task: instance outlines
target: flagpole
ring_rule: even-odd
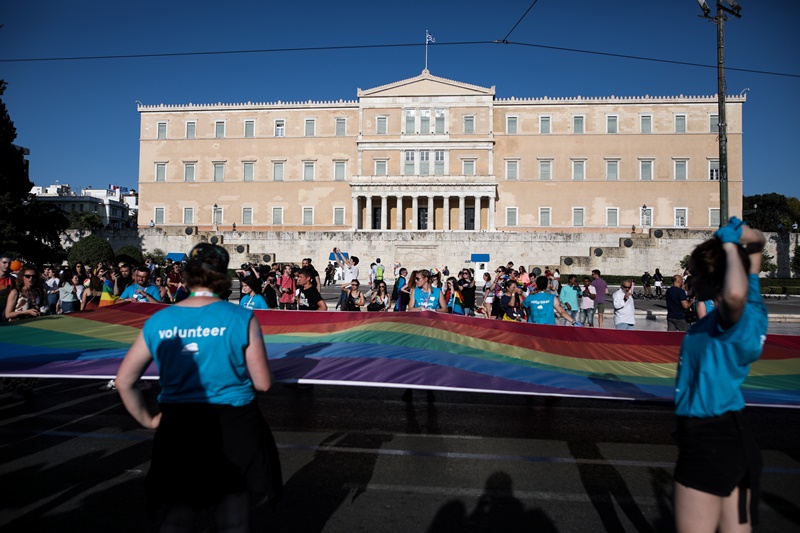
[[[429,34],[427,29],[426,28],[425,48],[425,69],[427,72],[428,68],[428,48],[429,40],[428,36]]]

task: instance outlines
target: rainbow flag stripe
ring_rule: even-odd
[[[271,368],[278,381],[308,383],[403,387],[580,397],[671,401],[681,334],[649,331],[621,331],[534,325],[433,313],[368,313],[280,311],[256,311],[268,350]],[[0,376],[114,378],[121,359],[147,319],[162,307],[156,304],[121,304],[88,312],[39,318],[0,325]],[[800,407],[800,336],[769,335],[761,359],[753,364],[743,389],[748,404]],[[152,365],[146,375],[155,378],[156,371]]]

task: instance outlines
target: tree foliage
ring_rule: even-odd
[[[158,248],[154,248],[153,250],[148,252],[147,255],[153,259],[154,264],[159,265],[163,264],[165,260],[166,254],[162,249]]]
[[[141,251],[138,247],[131,245],[125,245],[116,250],[116,262],[126,262],[140,267],[144,262],[144,257]]]
[[[90,212],[75,212],[70,217],[70,222],[69,229],[88,230],[99,229],[103,227],[102,222],[98,214]]]
[[[743,218],[750,226],[768,232],[789,231],[795,222],[800,223],[800,200],[775,193],[743,197]]]
[[[5,103],[0,97],[0,213],[0,241],[7,252],[38,264],[61,261],[65,254],[60,238],[70,222],[62,210],[54,205],[38,201],[31,193],[33,185],[29,178],[23,149],[13,144],[17,136],[15,127],[8,113]],[[0,79],[0,96],[4,94],[7,84]]]
[[[772,273],[777,272],[778,268],[777,264],[773,260],[775,257],[767,253],[765,248],[762,252],[761,272]]]
[[[800,246],[796,245],[794,248],[792,257],[790,261],[790,268],[792,272],[795,276],[800,276]]]
[[[114,251],[108,241],[96,235],[90,235],[81,239],[70,248],[68,254],[68,261],[72,266],[77,262],[82,262],[84,264],[92,267],[101,261],[112,263],[115,257]]]

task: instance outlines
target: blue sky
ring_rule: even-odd
[[[530,6],[531,1],[491,1],[317,2],[197,1],[81,2],[8,0],[0,9],[0,59],[71,57],[364,45],[424,43],[426,28],[437,38],[429,50],[429,70],[435,75],[497,89],[498,97],[685,95],[716,95],[716,69],[524,46],[495,44],[450,45],[446,43],[502,40]],[[137,189],[139,120],[135,100],[148,104],[355,99],[356,91],[415,76],[424,68],[424,46],[369,49],[58,61],[0,62],[0,75],[9,85],[3,98],[18,130],[17,143],[30,148],[31,179],[36,184],[69,183],[73,188],[114,184]],[[800,197],[797,163],[791,156],[798,149],[800,116],[800,2],[793,0],[742,0],[742,17],[726,23],[726,67],[792,74],[779,76],[727,70],[728,95],[749,89],[744,110],[744,194],[776,193]],[[695,0],[620,2],[539,0],[509,37],[508,41],[710,65],[716,64],[716,26],[698,17],[700,11]]]

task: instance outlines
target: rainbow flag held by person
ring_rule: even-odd
[[[669,402],[673,401],[677,362],[683,334],[674,332],[577,328],[491,320],[431,312],[349,313],[269,310],[253,312],[260,323],[274,377],[283,382],[424,389]],[[91,311],[29,319],[0,324],[0,376],[109,379],[115,377],[121,361],[146,321],[163,304],[123,303]],[[800,336],[768,334],[761,358],[752,365],[742,389],[747,404],[800,408]],[[151,379],[158,377],[154,364],[144,374]]]
[[[119,297],[114,295],[114,282],[111,280],[105,280],[103,284],[100,300],[97,307],[103,307],[113,305]]]

